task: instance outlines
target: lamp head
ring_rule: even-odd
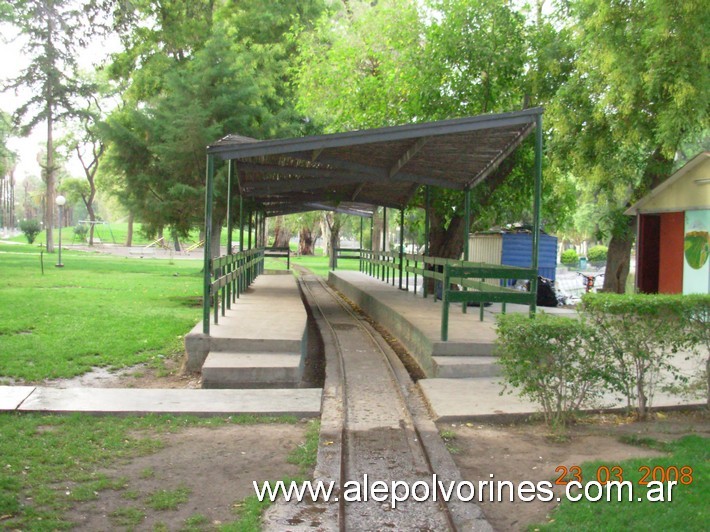
[[[63,206],[66,202],[66,198],[62,195],[58,195],[55,199],[55,203],[59,206]]]

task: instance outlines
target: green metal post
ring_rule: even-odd
[[[360,272],[363,272],[363,254],[362,256],[363,250],[363,229],[364,221],[363,217],[360,217],[360,230],[359,249],[360,247],[359,256],[359,268]]]
[[[430,225],[430,188],[428,184],[425,187],[425,247],[424,256],[428,257],[429,253]],[[423,287],[422,292],[425,299],[427,296],[427,277],[422,277]],[[423,263],[423,268],[426,268],[426,263]]]
[[[375,266],[372,262],[375,258],[375,214],[377,211],[376,209],[372,212],[372,216],[370,219],[370,268],[369,266],[370,273],[370,277],[373,277],[374,268]]]
[[[239,202],[239,225],[240,229],[239,248],[240,255],[236,265],[237,268],[241,268],[243,261],[243,253],[244,249],[243,245],[244,239],[244,210],[243,197],[240,193]],[[237,297],[239,297],[244,288],[243,283],[243,275],[241,272],[237,277]]]
[[[228,226],[227,245],[227,255],[230,256],[233,254],[232,247],[233,227],[232,218],[232,171],[233,164],[232,160],[228,160],[228,166],[227,201],[227,222]],[[231,304],[234,290],[234,282],[227,283],[227,295],[226,302],[228,308],[231,308]],[[234,264],[230,262],[227,266],[227,272],[229,273],[233,272]]]
[[[258,210],[254,210],[253,225],[253,246],[254,248],[258,248],[258,243],[259,221],[259,215]]]
[[[464,244],[463,248],[464,252],[464,261],[469,261],[469,234],[470,226],[471,204],[471,197],[470,188],[466,188],[465,192],[464,221]],[[462,312],[467,313],[467,302],[462,302]],[[484,309],[484,304],[481,302],[480,308]],[[462,287],[464,291],[467,291],[466,287]]]
[[[214,175],[214,161],[213,156],[209,155],[207,157],[206,184],[205,205],[205,233],[204,256],[204,263],[203,268],[204,272],[203,287],[203,333],[209,336],[210,330],[210,305],[211,299],[210,295],[211,289],[211,244],[212,222],[213,185]]]
[[[239,209],[240,209],[239,213],[240,219],[239,223],[240,229],[239,250],[241,253],[244,249],[243,245],[244,239],[244,211],[243,198],[240,194],[239,203]]]
[[[447,263],[444,267],[444,278],[442,282],[442,309],[441,332],[441,341],[448,341],[449,304],[447,294],[448,281],[449,277],[449,266]]]
[[[251,250],[252,246],[252,216],[253,214],[251,208],[249,209],[248,218],[248,249]]]
[[[469,261],[469,233],[470,227],[471,205],[471,193],[469,187],[465,191],[465,198],[464,221],[464,261]]]
[[[382,242],[383,258],[385,258],[384,255],[386,252],[387,247],[386,243],[387,237],[387,209],[388,208],[384,207],[383,214],[383,237]],[[389,269],[387,260],[385,260],[386,265],[383,268],[383,280],[388,283],[389,281]]]
[[[400,238],[399,261],[399,290],[403,289],[403,274],[404,244],[404,207],[400,211]]]
[[[543,145],[542,114],[536,115],[535,160],[535,183],[534,194],[533,217],[532,267],[534,274],[531,284],[530,292],[533,294],[533,301],[530,307],[530,312],[532,316],[536,311],[536,301],[538,286],[538,266],[539,244],[539,236],[541,220],[542,184],[542,157]]]

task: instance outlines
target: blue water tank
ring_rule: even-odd
[[[532,263],[532,234],[524,232],[507,232],[502,235],[502,251],[501,264],[522,267],[530,267]],[[557,238],[540,231],[539,253],[538,257],[539,275],[554,280],[556,275],[557,255]]]

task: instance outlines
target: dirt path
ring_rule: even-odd
[[[99,491],[97,499],[76,505],[67,516],[77,524],[77,530],[182,530],[191,522],[200,526],[191,529],[206,530],[222,523],[235,521],[234,506],[253,493],[252,481],[276,480],[299,474],[299,468],[286,461],[288,454],[304,441],[306,423],[294,425],[286,424],[238,426],[232,425],[213,428],[195,427],[159,436],[166,446],[155,453],[133,459],[103,472],[113,479],[125,479],[125,489]],[[155,510],[150,497],[162,490],[185,493],[186,501],[178,504],[175,509]]]

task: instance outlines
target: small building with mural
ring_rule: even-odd
[[[637,216],[637,253],[636,284],[639,292],[675,294],[710,293],[710,152],[704,151],[689,161],[666,180],[628,209],[625,214]]]

